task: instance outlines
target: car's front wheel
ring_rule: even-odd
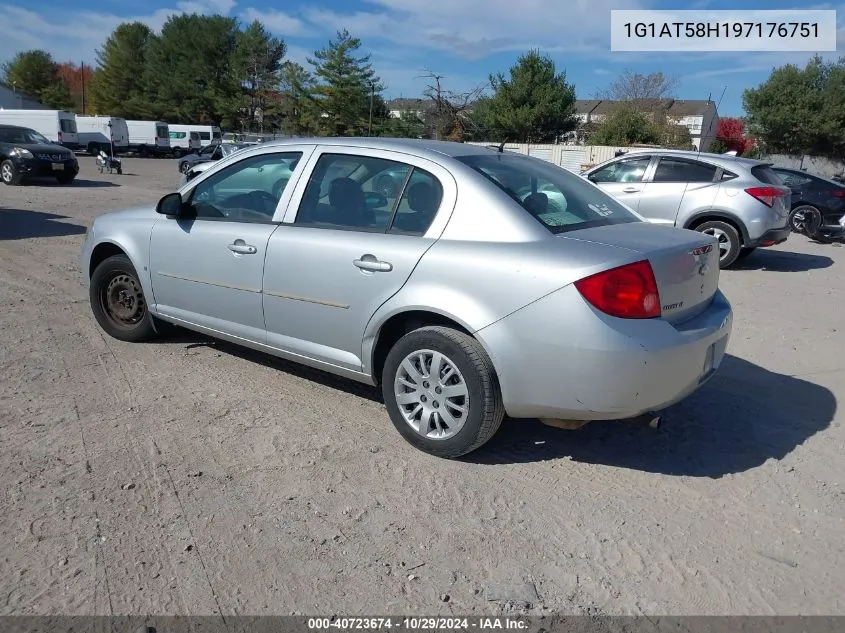
[[[0,177],[5,185],[16,185],[20,183],[20,175],[13,162],[9,160],[4,160],[0,165]]]
[[[504,412],[501,391],[492,363],[480,343],[469,335],[449,327],[431,326],[415,330],[402,337],[387,354],[382,376],[383,397],[392,422],[401,435],[418,449],[439,457],[456,458],[476,450],[494,435],[502,423]]]
[[[710,235],[716,238],[718,242],[720,268],[724,269],[729,267],[736,261],[740,254],[742,246],[740,235],[736,228],[730,224],[720,221],[707,221],[696,227],[697,231]]]
[[[179,171],[183,174],[187,174],[190,169],[191,169],[192,165],[190,162],[186,161],[182,161],[179,165]]]
[[[152,316],[149,312],[146,300],[136,271],[129,258],[124,255],[115,255],[106,259],[97,266],[91,278],[89,296],[91,307],[97,321],[104,331],[114,338],[129,342],[140,342],[154,338],[156,334]]]

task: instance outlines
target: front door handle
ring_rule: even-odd
[[[228,245],[228,249],[234,253],[243,254],[253,254],[257,253],[257,248],[254,246],[246,244],[243,239],[236,239],[233,243]]]
[[[641,188],[633,187],[627,187],[623,189],[623,192],[628,193],[632,193],[639,192]]]
[[[354,260],[353,264],[360,269],[364,271],[375,272],[388,272],[392,270],[392,265],[388,262],[379,260],[374,256],[370,254],[365,254],[359,259]]]

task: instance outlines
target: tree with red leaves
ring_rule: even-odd
[[[742,155],[754,147],[755,139],[745,136],[745,125],[742,119],[731,117],[720,118],[717,128],[716,135],[716,139],[724,147],[726,151],[736,151],[738,155]]]
[[[57,65],[56,70],[57,77],[66,84],[75,105],[75,109],[78,113],[83,114],[94,111],[92,108],[92,102],[90,88],[94,73],[93,68],[89,65],[82,64],[78,65],[72,62],[66,62]]]

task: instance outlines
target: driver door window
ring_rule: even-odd
[[[189,200],[194,219],[245,222],[271,222],[281,197],[286,188],[301,153],[282,153],[262,154],[250,157],[233,164],[199,183],[194,189]]]
[[[622,160],[608,165],[592,174],[589,179],[593,182],[598,183],[641,183],[651,160],[651,156],[646,156],[641,158]]]

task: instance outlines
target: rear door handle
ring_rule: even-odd
[[[228,245],[228,249],[234,253],[243,254],[253,254],[257,253],[257,248],[254,246],[246,244],[243,239],[236,239],[233,243]]]
[[[390,272],[393,268],[391,263],[384,261],[377,260],[377,258],[370,254],[365,254],[359,259],[354,260],[353,264],[360,269],[364,271],[375,272]]]
[[[623,192],[628,193],[632,193],[639,192],[641,188],[631,187],[627,187],[623,189]]]

